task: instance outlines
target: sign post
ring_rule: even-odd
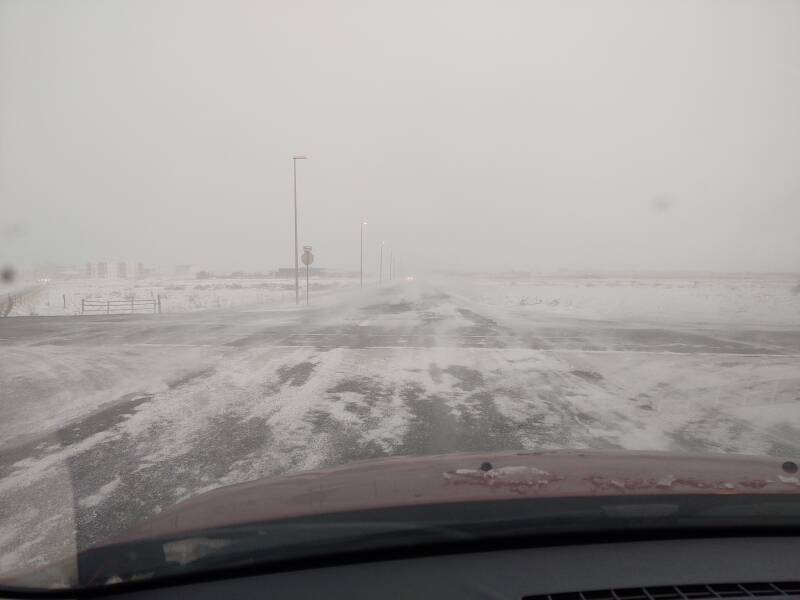
[[[306,267],[306,294],[307,306],[309,303],[309,269],[314,260],[314,256],[311,251],[313,246],[304,246],[303,248],[304,252],[301,258],[303,263]]]

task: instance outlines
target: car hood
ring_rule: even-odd
[[[468,453],[413,457],[397,457],[360,461],[337,467],[263,479],[220,488],[182,501],[114,540],[118,542],[177,535],[223,527],[270,522],[308,516],[395,507],[510,499],[637,495],[720,494],[773,494],[800,493],[797,463],[790,459],[741,455],[579,450],[575,451]]]

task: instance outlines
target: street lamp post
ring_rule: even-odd
[[[379,283],[378,281],[379,287],[382,283],[382,263],[384,242],[381,242],[380,247],[379,271]]]
[[[360,248],[360,285],[362,289],[364,285],[364,228],[368,223],[362,220],[360,228],[360,237],[361,241]]]
[[[299,261],[298,238],[298,221],[297,198],[297,188],[296,165],[297,160],[303,160],[308,158],[302,155],[295,155],[292,157],[293,171],[293,186],[294,208],[294,256],[296,304],[299,304]]]

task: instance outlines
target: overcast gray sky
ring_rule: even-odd
[[[190,263],[216,268],[269,268],[290,263],[291,154],[304,152],[312,158],[299,165],[301,243],[314,244],[320,266],[358,267],[359,219],[368,218],[370,246],[382,238],[394,246],[410,268],[538,268],[799,270],[800,257],[800,0],[597,1],[347,0],[340,1],[0,0],[0,261],[80,263],[91,259],[128,259],[163,265]]]

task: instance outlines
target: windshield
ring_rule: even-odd
[[[476,539],[514,531],[560,533],[686,527],[798,525],[800,432],[800,2],[747,0],[662,3],[617,1],[253,2],[246,1],[36,2],[0,0],[0,585],[28,588],[93,586],[336,551]]]

